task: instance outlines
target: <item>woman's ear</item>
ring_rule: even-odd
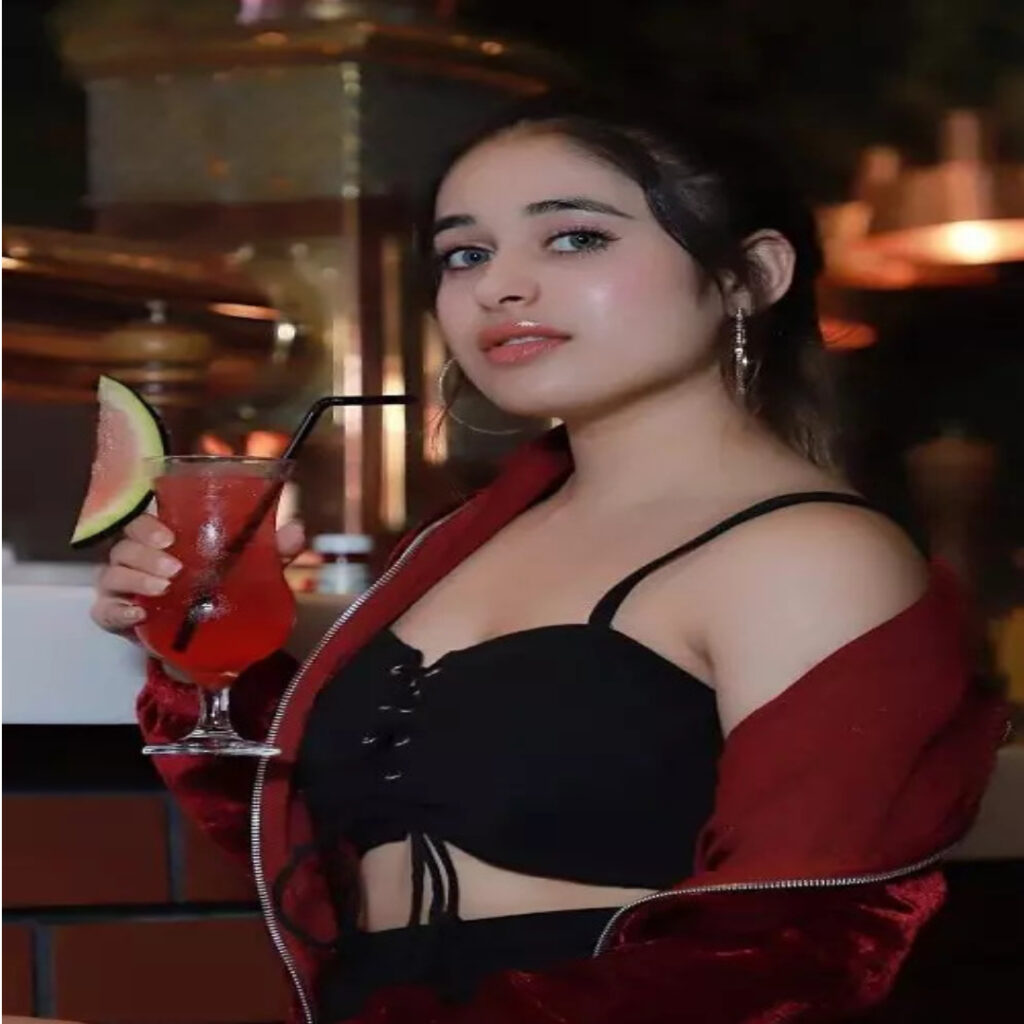
[[[738,288],[730,298],[733,303],[745,309],[748,313],[760,311],[773,305],[786,294],[792,282],[796,259],[795,252],[790,242],[779,232],[772,230],[761,230],[744,239],[743,249],[750,266],[751,287]]]

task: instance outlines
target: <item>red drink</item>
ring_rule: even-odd
[[[283,576],[275,538],[274,515],[267,515],[225,574],[217,572],[228,542],[243,530],[246,520],[271,488],[280,487],[276,481],[225,473],[204,475],[158,477],[155,486],[160,518],[176,536],[170,551],[184,566],[163,595],[146,600],[147,618],[136,630],[144,645],[206,688],[217,689],[229,684],[240,671],[284,645],[294,623],[295,599]],[[205,597],[194,633],[184,650],[174,650],[174,641],[193,601]]]
[[[295,599],[285,579],[276,541],[275,512],[281,488],[292,463],[273,459],[188,456],[154,460],[154,483],[159,517],[175,535],[169,551],[183,566],[162,595],[145,599],[146,617],[136,630],[138,637],[153,653],[191,678],[205,693],[198,728],[180,742],[145,748],[148,753],[217,753],[265,755],[270,747],[240,738],[229,725],[227,687],[246,668],[283,646],[294,623]]]

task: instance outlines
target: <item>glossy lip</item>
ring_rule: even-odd
[[[535,337],[545,339],[565,341],[572,337],[568,333],[546,325],[531,321],[524,320],[487,327],[481,332],[478,339],[481,349],[485,352],[511,339],[527,337]]]

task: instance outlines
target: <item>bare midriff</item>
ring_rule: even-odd
[[[459,916],[465,920],[546,912],[619,907],[651,893],[653,889],[600,886],[564,880],[526,875],[489,864],[447,843],[459,884]],[[412,854],[408,840],[386,844],[369,851],[363,858],[361,866],[364,906],[361,927],[370,932],[402,927],[408,925],[412,895]],[[429,877],[425,884],[422,924],[425,922],[432,892]]]

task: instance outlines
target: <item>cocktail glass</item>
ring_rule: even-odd
[[[294,624],[295,598],[286,581],[276,542],[276,510],[280,493],[294,466],[292,460],[252,457],[166,456],[146,460],[151,473],[159,517],[175,535],[169,551],[183,566],[162,595],[144,599],[146,618],[135,630],[140,640],[149,650],[198,686],[199,716],[195,729],[178,741],[148,745],[143,754],[272,756],[280,751],[267,743],[243,738],[234,730],[229,717],[229,687],[244,670],[283,646]]]

